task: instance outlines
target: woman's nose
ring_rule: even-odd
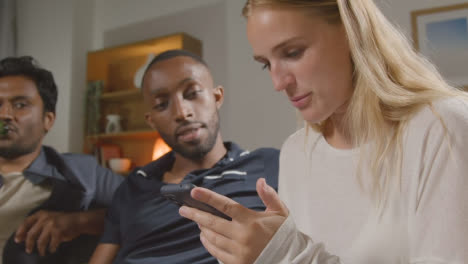
[[[280,66],[276,66],[278,67],[272,67],[270,72],[274,87],[275,91],[280,91],[288,89],[288,87],[295,85],[295,78],[293,74],[289,71]]]

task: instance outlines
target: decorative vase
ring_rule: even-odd
[[[121,117],[119,115],[113,114],[111,114],[106,116],[107,122],[105,131],[107,132],[105,133],[117,133],[121,131],[121,127],[120,122]]]

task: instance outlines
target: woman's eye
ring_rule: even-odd
[[[270,69],[270,64],[268,63],[264,63],[262,66],[262,70],[268,69],[269,71]]]
[[[298,57],[303,54],[301,53],[304,52],[300,49],[297,49],[293,50],[286,52],[285,56],[288,58],[294,58]]]

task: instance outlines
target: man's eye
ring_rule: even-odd
[[[194,91],[187,92],[184,97],[187,99],[191,100],[196,98],[201,91],[202,90],[192,90]]]
[[[161,111],[167,108],[168,104],[168,102],[167,101],[163,101],[165,102],[157,103],[153,106],[153,109],[157,111]]]
[[[23,102],[18,102],[14,104],[14,107],[17,109],[21,109],[25,107],[26,107],[27,104]]]

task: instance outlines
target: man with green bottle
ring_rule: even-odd
[[[77,154],[60,154],[50,147],[42,145],[43,139],[55,122],[55,108],[57,100],[57,88],[51,72],[39,67],[32,57],[11,57],[0,60],[0,255],[4,264],[17,263],[27,264],[32,263],[84,263],[93,250],[97,240],[96,236],[102,232],[106,208],[110,203],[114,192],[123,179],[109,170],[100,166],[92,156]],[[82,245],[88,246],[88,252],[84,252]]]

